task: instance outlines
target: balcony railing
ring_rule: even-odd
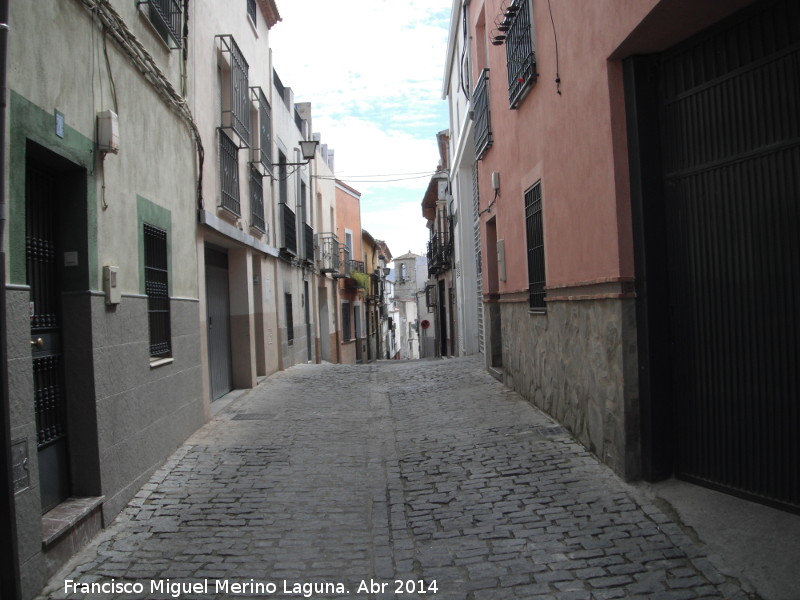
[[[345,263],[345,273],[348,274],[354,272],[365,273],[365,265],[363,261],[347,260]]]
[[[291,210],[287,204],[280,204],[280,206],[283,234],[283,243],[281,250],[285,251],[293,255],[297,255],[297,244],[296,221],[295,213]]]
[[[438,274],[451,268],[451,263],[453,248],[453,242],[445,235],[440,233],[433,235],[428,243],[428,268],[429,276]]]
[[[341,262],[340,255],[340,244],[337,237],[334,233],[327,232],[318,234],[317,239],[318,256],[317,257],[317,265],[321,273],[329,273],[336,274],[340,273]]]
[[[476,150],[476,156],[479,160],[491,146],[493,142],[490,118],[489,97],[489,69],[484,69],[479,78],[472,96],[473,105],[472,107],[474,126],[474,139]]]

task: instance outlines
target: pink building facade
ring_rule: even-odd
[[[482,324],[487,369],[564,424],[590,450],[624,477],[656,479],[673,474],[776,504],[798,506],[800,498],[797,451],[790,446],[800,427],[796,402],[798,354],[795,283],[798,244],[785,225],[798,225],[797,177],[797,93],[784,88],[800,42],[797,6],[787,1],[690,2],[682,0],[474,0],[465,7],[454,1],[445,89],[451,108],[451,180],[465,217],[472,201],[481,254]],[[470,37],[460,32],[465,17]]]

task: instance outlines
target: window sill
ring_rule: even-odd
[[[174,358],[170,357],[165,358],[157,359],[151,359],[150,364],[151,369],[163,366],[174,362]]]

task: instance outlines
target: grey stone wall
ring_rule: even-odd
[[[579,441],[616,472],[627,479],[638,479],[640,467],[638,395],[635,316],[634,300],[604,300],[548,303],[547,314],[532,314],[525,303],[499,303],[501,320],[503,375],[506,384],[565,425]]]
[[[203,424],[202,381],[198,303],[191,300],[171,300],[172,363],[150,368],[147,302],[145,297],[123,297],[122,303],[115,308],[107,308],[102,297],[92,297],[92,323],[97,412],[97,432],[103,495],[107,496],[102,510],[107,523],[119,512],[158,466],[192,433]]]
[[[85,292],[62,295],[64,316],[63,341],[68,417],[72,494],[78,496],[104,496],[103,521],[109,524],[150,476],[179,445],[204,422],[199,334],[199,303],[193,300],[171,300],[172,362],[156,368],[150,368],[146,297],[124,297],[117,307],[107,307],[103,294]],[[27,445],[30,485],[15,496],[23,597],[32,597],[61,565],[64,558],[58,547],[47,553],[42,551],[42,518],[39,481],[30,338],[29,291],[26,286],[7,287],[8,357],[12,440]]]

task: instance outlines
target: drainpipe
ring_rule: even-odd
[[[12,470],[10,414],[8,386],[7,351],[6,303],[5,244],[6,208],[6,170],[5,166],[7,91],[6,86],[8,25],[9,19],[9,0],[0,0],[0,333],[0,404],[0,479],[0,539],[8,540],[0,548],[0,571],[6,574],[0,580],[0,596],[5,600],[19,600],[21,596],[21,584],[17,548],[16,520]]]

